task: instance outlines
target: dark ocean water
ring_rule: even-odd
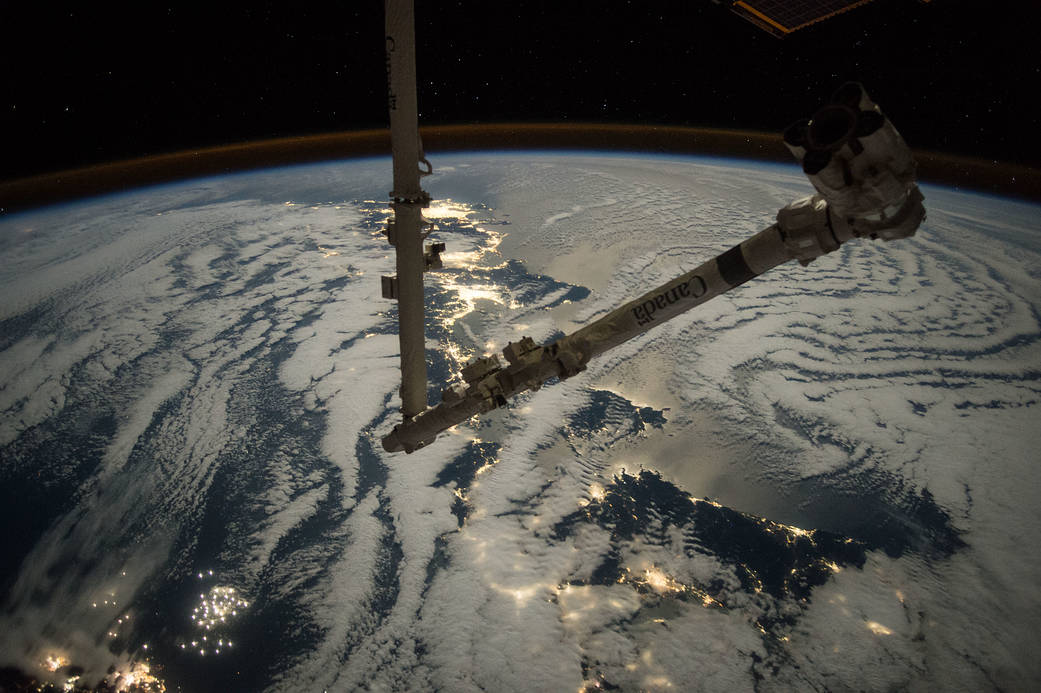
[[[613,598],[635,606],[585,633],[573,673],[585,685],[653,688],[618,659],[649,650],[643,628],[677,628],[660,642],[683,638],[702,608],[728,624],[719,641],[750,642],[734,667],[757,682],[827,681],[813,672],[775,678],[803,660],[788,648],[821,590],[834,596],[839,573],[861,575],[870,561],[945,567],[972,545],[965,518],[921,480],[883,464],[894,451],[870,447],[810,411],[776,399],[761,418],[739,424],[844,456],[847,464],[777,485],[816,525],[795,527],[687,488],[665,470],[706,464],[694,447],[626,468],[610,455],[676,432],[684,413],[635,401],[593,381],[552,385],[513,404],[510,411],[464,427],[421,456],[387,456],[377,440],[395,422],[396,314],[393,304],[373,301],[378,274],[389,270],[382,230],[389,210],[363,195],[335,203],[274,192],[262,176],[237,193],[220,183],[142,194],[133,205],[105,202],[96,217],[53,231],[69,257],[19,256],[26,272],[68,271],[70,281],[59,292],[23,299],[0,323],[6,390],[28,393],[5,402],[6,441],[0,448],[0,515],[5,531],[0,593],[9,649],[0,689],[20,690],[44,679],[48,656],[57,669],[53,691],[106,679],[96,690],[339,690],[378,675],[380,688],[453,690],[452,680],[487,689],[501,672],[478,656],[490,630],[557,638],[573,616],[610,611]],[[471,357],[530,331],[541,342],[559,335],[544,317],[562,306],[599,300],[588,288],[537,272],[495,250],[502,234],[519,232],[498,210],[478,202],[444,203],[456,209],[434,220],[459,258],[427,285],[430,397]],[[826,397],[804,383],[840,388],[849,381],[907,383],[907,415],[892,426],[935,414],[943,404],[920,396],[924,387],[955,398],[956,412],[1013,408],[1007,395],[981,393],[979,382],[1037,390],[1037,368],[983,375],[950,367],[834,372],[759,357],[740,361],[716,390],[751,403],[757,380],[780,372],[811,406]],[[905,337],[916,325],[877,326],[844,343],[814,333],[817,323],[796,315],[784,323],[785,336],[831,353],[837,363],[878,358],[977,361],[1036,348],[1038,332],[1005,335],[995,318],[993,344],[956,347]],[[730,324],[705,323],[720,336],[766,314],[786,293],[781,288],[736,304]],[[894,260],[891,277],[928,289],[937,274],[932,266],[907,267]],[[468,618],[482,619],[467,658],[445,648]],[[76,243],[98,226],[109,240],[82,245],[86,271],[74,266]],[[372,170],[359,164],[342,175],[360,191],[371,187]],[[957,257],[944,266],[969,284],[987,280]],[[820,300],[856,301],[861,288],[817,290]],[[17,383],[15,369],[37,372],[53,367],[31,387]],[[877,626],[864,615],[866,644],[897,625]],[[799,469],[799,452],[779,443],[774,453]],[[575,594],[590,595],[586,612],[571,606]],[[20,232],[17,220],[0,227],[8,237]],[[556,616],[542,616],[535,603],[560,609]],[[31,286],[16,276],[6,286]]]

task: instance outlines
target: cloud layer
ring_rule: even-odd
[[[377,440],[395,420],[398,378],[394,304],[379,298],[378,277],[394,270],[383,235],[386,161],[367,161],[217,178],[7,218],[0,223],[2,310],[0,437],[6,525],[17,528],[3,577],[5,622],[0,651],[34,677],[50,655],[87,669],[83,680],[148,660],[168,682],[194,689],[573,689],[605,682],[628,689],[752,687],[769,689],[1022,686],[1041,675],[1028,653],[1041,563],[1020,547],[1041,537],[1032,451],[1038,447],[1039,355],[1037,208],[927,188],[929,219],[914,238],[897,244],[854,243],[806,268],[787,265],[607,354],[578,377],[523,397],[509,409],[461,426],[412,456],[385,456]],[[431,394],[469,358],[526,335],[543,342],[692,267],[769,224],[776,209],[807,191],[794,168],[671,158],[501,155],[444,160],[426,186],[438,202],[427,212],[447,246],[445,271],[428,277]],[[191,619],[194,609],[232,588],[249,606],[208,630]]]

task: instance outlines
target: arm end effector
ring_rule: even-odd
[[[897,131],[859,84],[850,82],[838,89],[830,100],[810,118],[797,121],[784,132],[784,142],[800,163],[817,191],[816,195],[793,202],[778,213],[778,226],[793,257],[805,265],[817,257],[838,248],[841,243],[859,237],[888,240],[906,238],[913,235],[925,217],[923,199],[915,180],[916,165],[909,148]]]

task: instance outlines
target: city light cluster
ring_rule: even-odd
[[[193,624],[198,629],[197,634],[179,643],[180,649],[203,657],[219,655],[233,648],[234,644],[223,629],[229,627],[234,619],[242,614],[249,604],[233,586],[215,586],[205,593],[199,594],[199,603],[192,611],[190,617]],[[197,575],[201,579],[212,576],[214,571],[206,571]]]
[[[153,693],[164,693],[166,689],[165,683],[151,673],[149,664],[145,662],[137,662],[124,671],[118,670],[109,675],[106,681],[117,691],[129,691]]]
[[[218,586],[212,588],[208,594],[200,594],[200,604],[193,609],[191,619],[196,626],[209,630],[227,622],[238,615],[239,611],[249,606],[248,602],[242,599],[235,588]]]

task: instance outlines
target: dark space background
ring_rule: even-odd
[[[1040,62],[1034,2],[878,0],[779,41],[711,0],[606,2],[516,0],[508,3],[416,1],[420,123],[591,122],[691,125],[778,132],[798,117],[807,116],[844,80],[860,79],[913,147],[1035,167],[1041,165]],[[208,7],[139,3],[132,6],[56,2],[0,4],[0,180],[133,157],[284,136],[387,127],[383,59],[383,2],[353,0],[339,3],[211,3]]]

